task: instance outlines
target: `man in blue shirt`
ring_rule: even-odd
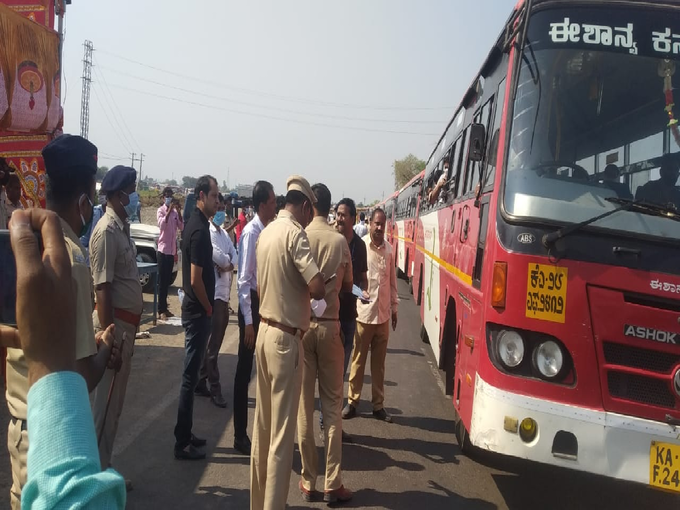
[[[28,417],[30,421],[28,463],[28,478],[22,493],[22,508],[39,509],[64,508],[123,509],[126,503],[125,481],[114,470],[101,471],[94,425],[85,381],[76,371],[76,303],[71,281],[71,266],[58,216],[50,211],[35,208],[14,213],[10,230],[17,268],[17,324],[22,333],[20,338],[16,329],[0,325],[0,346],[22,348],[26,359],[30,389],[28,395]],[[33,231],[40,231],[44,247],[42,255]],[[35,302],[45,299],[52,304],[48,307],[36,307]]]

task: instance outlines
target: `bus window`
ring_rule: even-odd
[[[532,222],[543,220],[560,224],[576,224],[612,211],[617,207],[616,200],[627,197],[647,200],[660,206],[680,209],[680,191],[677,187],[677,176],[680,172],[679,138],[669,136],[668,98],[663,93],[668,81],[677,89],[680,80],[674,70],[674,61],[656,51],[642,51],[638,54],[614,51],[604,45],[594,47],[592,51],[551,42],[542,31],[557,14],[544,10],[534,15],[520,71],[509,140],[504,192],[504,210],[516,220],[530,218]],[[596,223],[592,226],[628,234],[676,240],[680,237],[680,223],[630,210],[624,210]],[[595,157],[597,175],[592,175],[576,161]],[[662,23],[671,22],[650,11],[645,13],[645,22]],[[619,161],[606,171],[600,165],[616,152]]]
[[[498,88],[498,92],[492,130],[487,137],[488,143],[487,150],[485,175],[483,188],[487,191],[493,189],[497,165],[498,149],[501,123],[503,118],[505,99],[506,82],[504,78],[500,83]]]
[[[467,162],[468,145],[467,142],[470,128],[468,125],[459,141],[461,144],[461,155],[457,163],[457,167],[454,171],[456,172],[456,181],[454,195],[456,198],[463,194],[464,169],[466,168]]]

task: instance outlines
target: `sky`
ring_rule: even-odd
[[[347,0],[339,2],[312,0],[194,0],[181,2],[177,0],[72,0],[65,18],[63,105],[65,112],[64,132],[80,133],[83,43],[89,39],[95,47],[90,106],[89,139],[98,146],[100,165],[131,164],[131,153],[144,153],[143,175],[162,180],[210,174],[232,187],[262,179],[270,181],[278,194],[284,194],[287,176],[300,173],[312,183],[323,182],[330,188],[334,201],[347,195],[361,203],[383,198],[394,190],[392,163],[411,153],[426,160],[508,18],[517,0]]]

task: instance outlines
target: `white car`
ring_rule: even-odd
[[[160,229],[156,226],[148,225],[140,223],[130,223],[130,233],[137,250],[137,260],[141,262],[152,263],[157,263],[157,252],[158,240],[160,236]],[[169,284],[174,284],[181,262],[180,240],[178,235],[177,244],[177,253],[175,257],[172,276]],[[153,279],[149,273],[140,275],[140,281],[144,292],[153,293]]]

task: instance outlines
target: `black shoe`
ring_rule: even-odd
[[[194,394],[200,396],[207,397],[211,397],[211,394],[205,382],[199,382],[194,391]]]
[[[204,439],[199,438],[192,434],[191,437],[190,444],[196,448],[200,447],[204,447],[207,443],[208,442]]]
[[[227,406],[227,402],[221,394],[214,394],[212,395],[211,396],[211,400],[214,405],[220,408],[226,408]]]
[[[251,442],[247,435],[242,438],[234,438],[234,449],[244,455],[249,456],[251,455]]]
[[[392,417],[389,415],[387,413],[384,409],[381,409],[377,411],[373,411],[373,415],[376,419],[390,423],[392,422]]]
[[[348,403],[342,411],[342,419],[350,419],[355,417],[357,413],[355,407]]]
[[[175,459],[180,460],[198,460],[205,459],[206,455],[205,453],[195,448],[193,445],[190,444],[182,449],[175,447],[174,452]]]

